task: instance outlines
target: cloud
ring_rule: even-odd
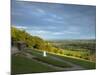
[[[43,14],[45,14],[45,11],[42,9],[37,8],[36,10],[40,13]]]
[[[77,32],[71,31],[65,31],[66,34],[79,34],[81,32],[79,32],[75,31]]]
[[[61,35],[66,33],[60,32],[55,32],[51,34],[54,35]]]
[[[55,13],[50,12],[46,12],[48,13],[44,13],[47,15],[42,19],[45,21],[53,23],[63,23],[64,24],[65,23],[62,16],[60,14],[60,16]]]
[[[58,24],[64,24],[65,22],[64,21],[53,18],[45,18],[42,20],[47,21],[55,24],[58,23],[56,24],[60,23]]]
[[[49,31],[41,30],[37,31],[34,31],[35,33],[40,34],[44,34],[51,33]]]
[[[45,35],[43,34],[49,34],[50,32],[51,31],[41,30],[28,30],[28,32],[34,35],[40,34],[43,35],[41,34]]]
[[[40,25],[33,25],[33,26],[26,28],[29,30],[38,30],[36,31],[43,30],[53,30],[57,29],[57,27],[53,25],[52,26],[50,25],[45,26],[43,25],[38,26]]]
[[[64,19],[62,17],[55,14],[50,15],[52,16],[52,18],[60,20]]]
[[[60,29],[59,31],[53,31],[58,28],[54,26],[50,26],[44,27],[41,25],[41,28],[39,25],[39,27],[35,25],[35,26],[30,27],[24,26],[19,26],[15,25],[17,26],[13,25],[11,26],[13,26],[20,29],[24,29],[34,35],[39,34],[43,35],[41,34],[45,35],[49,35],[47,34],[52,35],[62,35],[73,34],[77,34],[81,33],[77,30],[80,30],[76,27],[72,26],[67,29],[68,30],[64,30]],[[50,29],[52,30],[49,30]],[[61,30],[62,30],[62,31],[61,32]]]
[[[43,30],[29,30],[29,32],[30,32],[34,35],[38,35],[36,34],[43,35],[50,35],[48,36],[56,35],[60,35],[58,36],[62,35],[73,34],[79,34],[79,32],[75,32],[67,31],[55,31]]]
[[[36,7],[35,9],[31,9],[31,11],[30,13],[29,11],[30,15],[34,17],[34,16],[41,17],[45,17],[47,13],[46,10],[42,9],[43,8]]]
[[[72,34],[76,34],[74,35],[79,34],[79,32],[67,31],[62,31],[60,32],[55,32],[51,34],[56,35],[63,35]]]
[[[79,36],[86,35],[86,37],[90,37],[91,36],[86,34],[94,34],[95,32],[95,8],[94,8],[90,6],[84,6],[70,5],[56,4],[42,3],[32,2],[34,3],[20,2],[16,1],[18,2],[12,5],[12,24],[13,24],[17,27],[15,28],[24,29],[33,35],[41,35],[42,37],[46,37],[47,39],[50,38],[60,38],[60,39],[69,37],[70,38],[80,38]]]
[[[19,26],[11,25],[14,27],[21,29],[25,29],[25,30],[29,28],[25,26]]]

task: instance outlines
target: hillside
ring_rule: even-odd
[[[41,45],[44,45],[45,42],[43,41],[44,40],[36,36],[32,36],[26,32],[27,31],[22,30],[12,27],[11,30],[11,34],[12,42],[16,41],[14,42],[20,41],[24,41],[27,45],[27,47],[32,48],[33,47],[40,48],[41,50]],[[43,46],[42,47],[43,49]]]
[[[48,44],[50,43],[37,36],[33,36],[28,33],[24,30],[21,30],[14,27],[11,27],[11,34],[12,44],[14,43],[12,42],[22,41],[26,43],[28,48],[35,48],[41,50],[45,50],[51,52],[56,52],[60,49],[58,49],[52,46],[52,44]]]

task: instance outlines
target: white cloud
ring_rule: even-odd
[[[42,9],[37,8],[37,11],[42,14],[45,14],[45,11]]]
[[[36,29],[31,30],[33,29],[27,31],[33,35],[39,36],[37,35],[41,36],[39,35],[44,36],[48,36],[46,35],[51,36],[61,36],[62,35],[63,36],[68,34],[69,35],[70,34],[75,35],[73,34],[77,35],[75,34],[80,34],[80,32],[74,31],[67,31],[69,30],[61,31],[54,31],[48,30],[38,29],[34,30]]]
[[[47,18],[43,19],[43,20],[54,23],[55,25],[55,23],[59,23],[64,24],[64,21],[53,18]]]
[[[31,12],[29,12],[31,15],[36,16],[42,16],[46,15],[46,11],[42,9],[38,8],[34,8],[36,9],[31,10]]]
[[[27,31],[34,35],[38,35],[36,34],[41,35],[39,34],[44,35],[51,33],[50,31],[42,30],[31,30]]]
[[[35,31],[35,33],[40,34],[45,34],[49,33],[49,31],[39,30],[40,31]]]
[[[66,34],[79,34],[79,32],[75,31],[77,32],[71,31],[65,31]]]
[[[56,27],[54,26],[43,27],[41,26],[42,27],[34,26],[30,27],[32,28],[25,26],[19,26],[11,25],[13,26],[20,29],[24,29],[30,33],[34,35],[43,35],[41,36],[46,35],[56,36],[57,34],[57,36],[60,35],[75,34],[80,34],[80,33],[77,28],[78,27],[71,27],[66,30],[58,31],[44,30],[47,29],[56,29]]]
[[[62,32],[55,32],[51,34],[55,35],[61,35],[65,33]]]
[[[59,20],[62,20],[63,18],[55,14],[50,15],[53,16],[51,17]]]
[[[54,22],[54,19],[50,18],[45,18],[44,20],[51,22]]]
[[[69,31],[62,31],[60,32],[53,32],[52,35],[62,35],[73,34],[79,34],[79,32],[75,32]]]
[[[19,26],[11,25],[14,27],[21,29],[27,29],[29,27],[23,26]]]

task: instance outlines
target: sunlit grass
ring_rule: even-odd
[[[50,52],[48,52],[48,55],[54,56],[58,58],[62,59],[66,61],[68,61],[81,66],[87,69],[95,69],[96,67],[96,63],[92,61],[87,60],[80,58],[72,56],[68,56],[61,54],[58,53],[58,54]],[[41,52],[43,51],[38,51]]]

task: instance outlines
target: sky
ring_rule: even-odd
[[[96,6],[80,5],[64,4],[52,3],[30,2],[18,1],[12,0],[11,7],[11,25],[15,27],[20,29],[24,29],[27,32],[34,36],[38,36],[44,39],[95,39],[96,31],[95,32],[96,26]]]

